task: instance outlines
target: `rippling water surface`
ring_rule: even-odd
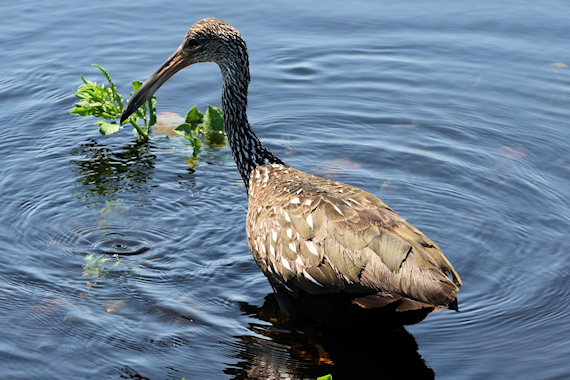
[[[403,373],[445,379],[570,378],[570,246],[568,235],[570,224],[570,88],[569,1],[528,2],[440,2],[436,4],[380,2],[149,2],[16,2],[2,6],[3,21],[0,25],[0,325],[0,378],[91,379],[221,379],[312,378],[329,373],[338,379],[399,377]],[[100,136],[91,119],[69,115],[81,74],[90,80],[104,81],[92,62],[107,68],[122,93],[128,93],[131,80],[144,80],[178,47],[188,27],[203,17],[219,17],[239,29],[249,45],[251,70],[249,119],[260,137],[280,157],[294,167],[362,187],[381,198],[440,245],[465,282],[459,294],[461,313],[439,312],[395,335],[359,336],[335,334],[286,320],[277,311],[270,287],[251,257],[245,236],[246,193],[228,147],[205,147],[198,162],[191,161],[191,148],[181,139],[155,136],[148,145],[137,144],[128,127],[113,136]],[[159,110],[183,114],[192,106],[220,105],[221,77],[215,64],[200,64],[180,72],[157,92]]]

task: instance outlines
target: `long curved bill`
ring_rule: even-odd
[[[170,58],[143,83],[135,93],[124,110],[121,116],[120,122],[121,126],[125,120],[130,116],[151,97],[159,87],[178,71],[194,63],[186,58],[187,57],[182,50],[182,45]]]

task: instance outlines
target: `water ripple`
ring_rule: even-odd
[[[151,252],[156,249],[157,245],[168,236],[168,231],[163,230],[158,226],[153,228],[146,226],[143,228],[133,228],[132,226],[110,225],[86,225],[78,221],[68,224],[46,231],[41,238],[45,242],[48,247],[55,248],[62,251],[68,251],[76,253],[92,254],[121,255],[136,255]]]
[[[56,0],[48,3],[8,2],[2,8],[0,67],[0,201],[0,317],[4,326],[0,338],[0,366],[6,378],[199,378],[309,378],[332,372],[338,378],[374,378],[385,369],[410,369],[410,359],[425,377],[452,378],[569,378],[570,295],[569,226],[570,161],[568,141],[570,59],[562,27],[568,24],[567,2],[448,2],[444,4],[419,3],[412,7],[400,2],[249,2],[234,6],[193,1],[190,17],[186,2],[167,1],[161,8],[148,0],[132,5],[106,1],[74,5]],[[101,136],[92,120],[68,114],[82,73],[87,80],[105,81],[92,63],[102,64],[127,98],[132,79],[144,79],[174,50],[192,21],[215,14],[237,26],[249,45],[251,68],[248,115],[256,134],[278,156],[296,168],[334,177],[377,195],[440,245],[465,282],[459,293],[460,314],[443,311],[408,329],[414,336],[340,338],[338,334],[316,334],[285,323],[261,303],[272,290],[249,253],[244,225],[248,199],[228,147],[203,149],[197,162],[183,139],[153,136],[149,145],[136,143],[129,127],[111,136]],[[212,63],[184,69],[158,91],[158,110],[182,113],[194,105],[219,105],[221,81],[218,68]]]

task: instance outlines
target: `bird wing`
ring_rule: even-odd
[[[397,214],[380,199],[358,188],[305,173],[284,165],[262,165],[251,172],[249,193],[250,203],[247,220],[248,241],[256,262],[274,286],[285,288],[294,297],[301,290],[313,294],[345,292],[359,296],[363,307],[375,303],[365,295],[382,294],[393,297],[398,295],[432,305],[445,307],[454,301],[461,280],[438,246]]]

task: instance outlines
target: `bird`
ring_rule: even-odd
[[[120,119],[121,124],[153,95],[156,90],[174,74],[183,68],[199,62],[215,62],[220,67],[222,79],[221,105],[227,140],[248,194],[248,209],[246,221],[247,240],[255,261],[270,283],[281,310],[287,317],[314,321],[327,327],[345,330],[388,330],[420,322],[430,313],[442,309],[458,310],[457,293],[463,282],[438,245],[413,226],[377,197],[357,187],[306,173],[286,164],[263,145],[250,126],[247,116],[248,88],[250,80],[248,49],[239,31],[227,23],[215,18],[207,18],[199,21],[190,28],[180,46],[138,89],[125,108]]]

